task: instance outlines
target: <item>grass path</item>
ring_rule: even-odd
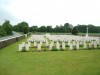
[[[38,52],[18,52],[18,44],[21,43],[21,42],[27,40],[25,39],[23,40],[18,42],[5,48],[1,49],[0,50],[0,75],[100,75],[100,50],[85,50],[69,51],[54,51]]]

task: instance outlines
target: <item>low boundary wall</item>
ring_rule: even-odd
[[[0,49],[12,44],[17,42],[18,41],[19,41],[25,38],[25,36],[23,35],[15,37],[14,37],[2,40],[0,40]]]

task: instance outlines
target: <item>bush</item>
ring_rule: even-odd
[[[54,48],[53,47],[52,51],[58,51],[58,49]]]
[[[22,52],[26,52],[26,50],[24,46],[21,51]]]

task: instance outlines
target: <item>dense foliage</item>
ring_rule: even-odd
[[[23,22],[16,24],[18,25],[13,26],[13,30],[19,32],[23,32],[24,34],[28,33],[29,29],[29,27],[28,23],[23,21]]]
[[[23,21],[23,22],[16,24],[18,25],[12,25],[14,26],[11,25],[9,20],[5,20],[5,22],[1,25],[0,26],[0,36],[11,35],[12,34],[12,30],[15,31],[19,32],[23,32],[25,34],[29,32],[48,32],[63,33],[68,33],[77,34],[78,32],[81,33],[86,33],[87,26],[88,26],[88,32],[91,33],[100,33],[100,26],[95,26],[91,24],[87,25],[83,25],[78,24],[77,26],[74,26],[68,23],[66,23],[63,25],[55,25],[57,26],[53,28],[51,25],[46,26],[44,25],[39,27],[36,25],[32,25],[34,26],[29,27],[28,23]]]
[[[5,20],[5,21],[0,27],[0,36],[11,35],[12,35],[12,25],[11,25],[9,20]]]
[[[78,31],[76,27],[73,27],[72,32],[73,35],[77,35]]]

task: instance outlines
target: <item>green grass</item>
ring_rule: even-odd
[[[74,51],[76,50],[59,51],[50,51],[34,52],[18,52],[18,44],[22,42],[22,41],[26,41],[26,39],[23,40],[18,42],[5,48],[1,49],[0,50],[0,75],[100,75],[100,51],[99,49],[91,50],[78,50]]]

